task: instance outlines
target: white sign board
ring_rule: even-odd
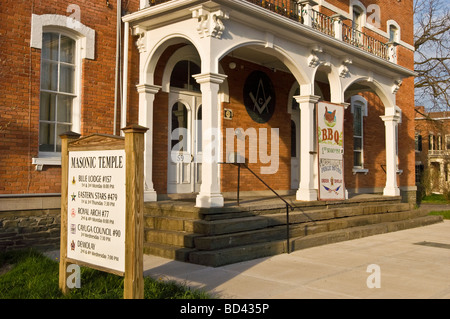
[[[68,210],[67,257],[76,260],[121,272],[125,272],[125,213],[126,195],[125,150],[104,150],[100,151],[75,151],[69,152],[68,175]]]
[[[344,175],[344,161],[343,157],[344,153],[344,134],[343,130],[344,114],[344,106],[332,104],[331,103],[319,102],[317,108],[317,123],[318,145],[319,175],[319,200],[341,200],[345,199]]]

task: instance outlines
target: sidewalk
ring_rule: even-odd
[[[288,254],[284,254],[215,268],[174,261],[154,256],[144,255],[144,275],[163,280],[174,280],[191,287],[207,291],[219,298],[264,299],[331,299],[376,298],[393,299],[397,298],[432,299],[450,299],[450,220],[432,225],[301,250]],[[367,282],[372,283],[377,272],[368,271],[368,266],[374,264],[379,267],[379,279],[380,288],[368,288]]]

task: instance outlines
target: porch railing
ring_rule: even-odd
[[[385,60],[390,61],[395,61],[395,47],[391,47],[390,45],[372,37],[343,23],[339,18],[328,16],[313,9],[311,5],[295,0],[273,0],[269,1],[261,0],[242,0],[250,2],[263,8],[281,15],[319,31],[332,37],[336,38],[362,50],[368,52]],[[175,0],[148,0],[148,6],[153,6]]]
[[[352,45],[382,58],[389,61],[389,45],[378,40],[352,27],[342,24],[342,40]]]
[[[450,150],[429,150],[428,153],[429,156],[440,157],[446,157],[450,156]]]
[[[332,18],[326,15],[315,10],[310,10],[311,17],[312,23],[311,21],[312,27],[312,28],[333,37],[335,36],[334,26],[334,22]]]

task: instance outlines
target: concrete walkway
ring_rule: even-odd
[[[191,287],[205,290],[220,298],[263,299],[349,299],[357,298],[368,299],[382,298],[387,299],[405,298],[424,299],[450,299],[450,220],[432,225],[301,250],[294,252],[215,268],[185,263],[148,255],[144,256],[144,275],[163,280],[174,280]],[[374,286],[380,287],[369,288],[368,284]]]

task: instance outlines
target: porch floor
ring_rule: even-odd
[[[366,203],[384,201],[389,202],[401,200],[401,196],[384,196],[381,194],[373,194],[368,193],[364,194],[349,194],[347,200],[323,201],[319,200],[315,201],[298,201],[295,194],[291,195],[282,195],[281,197],[294,208],[305,209],[312,208],[316,209],[331,207],[331,206],[354,205],[362,203]],[[242,195],[241,193],[238,204],[236,196],[224,196],[224,208],[246,209],[249,210],[285,208],[286,204],[279,198],[274,195],[272,196]],[[195,207],[196,198],[196,194],[195,194],[178,197],[176,194],[172,198],[162,199],[155,202],[146,202],[145,205],[160,205],[175,204],[188,207],[191,206]],[[212,208],[216,210],[221,208]]]

